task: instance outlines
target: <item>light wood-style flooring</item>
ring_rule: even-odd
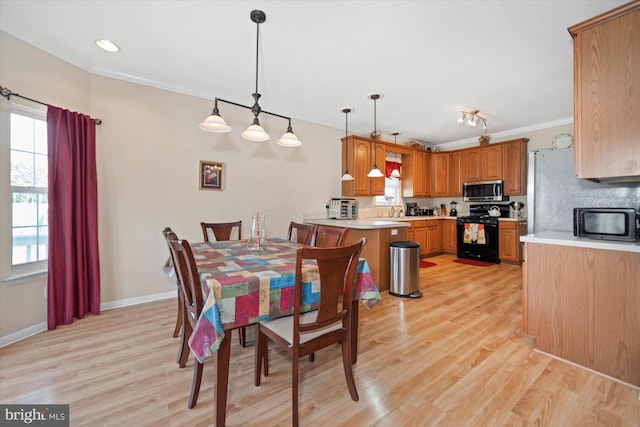
[[[532,339],[523,335],[521,324],[521,268],[502,264],[484,268],[453,263],[453,256],[444,255],[428,259],[439,265],[420,270],[423,298],[410,300],[383,295],[383,301],[370,310],[361,307],[359,359],[354,369],[360,402],[351,401],[342,369],[339,346],[317,352],[315,362],[301,360],[300,423],[306,426],[640,426],[640,409],[636,390],[534,351]],[[70,404],[71,426],[212,426],[213,395],[211,366],[207,364],[197,407],[187,410],[193,361],[180,370],[175,362],[179,340],[172,338],[176,306],[174,299],[107,311],[0,349],[0,403]],[[260,388],[253,385],[253,347],[240,348],[234,331],[227,417],[228,426],[286,426],[291,424],[290,389],[291,363],[274,348],[270,350],[270,376],[263,379]]]

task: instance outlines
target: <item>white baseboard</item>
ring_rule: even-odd
[[[175,290],[168,292],[114,301],[106,303],[102,303],[100,307],[102,312],[103,311],[156,301],[178,297]],[[0,337],[0,348],[4,347],[34,335],[47,330],[47,322],[42,322],[37,324],[5,336]]]

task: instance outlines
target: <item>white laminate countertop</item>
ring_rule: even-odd
[[[640,242],[623,242],[599,240],[575,237],[572,232],[560,232],[546,231],[544,232],[536,233],[525,235],[520,237],[520,242],[558,245],[597,249],[622,251],[640,253]]]
[[[343,227],[355,229],[375,229],[388,228],[409,227],[409,224],[397,220],[402,218],[396,218],[395,220],[374,218],[363,218],[361,219],[347,220],[325,219],[305,219],[304,222],[312,224],[323,225],[338,227]]]

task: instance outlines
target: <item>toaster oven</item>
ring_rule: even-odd
[[[326,206],[327,210],[327,217],[330,219],[337,219],[341,220],[348,219],[357,219],[358,213],[358,201],[353,198],[333,198],[329,200]]]

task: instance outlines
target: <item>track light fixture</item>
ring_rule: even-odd
[[[464,123],[467,118],[466,123],[470,126],[475,127],[479,124],[481,125],[483,130],[487,129],[486,119],[478,114],[480,110],[475,110],[470,112],[462,111],[460,118],[456,121],[459,123]]]
[[[202,129],[209,132],[220,133],[230,132],[231,128],[220,115],[218,108],[218,101],[251,110],[254,116],[252,124],[241,134],[243,138],[252,141],[265,141],[270,138],[260,124],[259,119],[260,112],[288,120],[288,126],[286,131],[281,138],[276,141],[278,145],[290,147],[296,147],[302,144],[293,131],[291,125],[291,118],[281,115],[262,110],[259,104],[259,99],[261,95],[258,91],[259,40],[260,42],[259,29],[260,24],[266,21],[266,14],[260,10],[253,10],[250,14],[251,21],[255,22],[257,30],[256,47],[256,67],[255,92],[251,95],[254,99],[254,103],[251,107],[216,97],[213,112],[198,126]]]
[[[374,101],[374,131],[373,135],[374,139],[373,160],[373,167],[367,175],[368,177],[373,178],[384,177],[384,174],[378,169],[376,161],[377,147],[377,125],[376,121],[377,119],[376,105],[376,101],[381,98],[381,94],[373,93],[368,97]]]

